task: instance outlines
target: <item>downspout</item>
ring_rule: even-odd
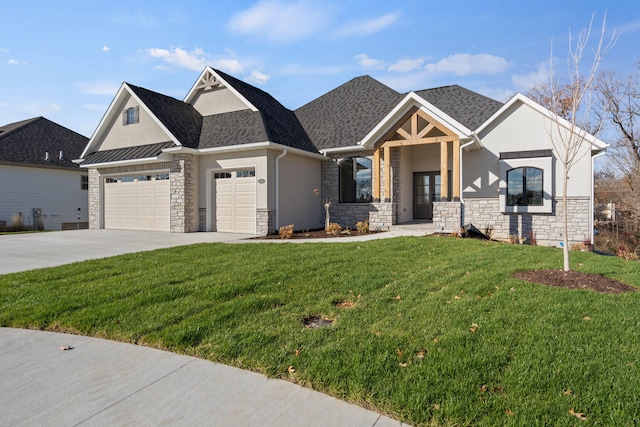
[[[279,192],[280,194],[279,188],[280,184],[279,175],[279,161],[287,155],[288,151],[286,147],[281,154],[275,158],[275,205],[276,211],[275,222],[275,226],[276,232],[280,226],[279,219],[280,207]]]
[[[593,218],[595,213],[594,208],[594,193],[595,159],[605,154],[606,154],[606,150],[604,150],[592,156],[591,190],[590,205],[589,228],[590,238],[590,242],[592,246],[594,243],[594,233]]]

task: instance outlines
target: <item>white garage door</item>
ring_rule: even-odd
[[[104,188],[104,224],[106,229],[122,229],[160,231],[170,231],[170,194],[169,173],[125,175],[106,178]]]
[[[256,225],[256,182],[254,170],[241,170],[231,172],[215,173],[216,215],[216,230],[223,232],[232,232],[255,233]]]

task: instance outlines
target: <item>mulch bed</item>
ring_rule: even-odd
[[[342,238],[373,234],[379,233],[383,231],[370,231],[367,233],[360,233],[356,230],[351,230],[349,234],[344,233],[339,233],[335,235],[327,232],[323,229],[318,230],[298,231],[294,232],[290,239],[307,239],[330,238]],[[278,234],[271,234],[266,236],[258,237],[258,239],[282,239]],[[286,238],[281,240],[287,240]]]
[[[619,281],[595,274],[587,274],[575,271],[551,270],[541,270],[537,271],[523,271],[514,273],[513,277],[533,283],[538,284],[569,289],[585,289],[603,293],[608,293],[617,294],[627,292],[635,292],[637,288]]]

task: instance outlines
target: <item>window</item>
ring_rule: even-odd
[[[237,176],[238,178],[245,177],[255,177],[255,170],[243,170],[241,171],[237,171]]]
[[[507,206],[543,206],[543,170],[535,167],[521,167],[512,169],[507,172]]]
[[[107,177],[109,178],[105,178],[105,183],[109,184],[112,183],[116,183],[118,182],[118,178],[116,177]]]
[[[81,178],[81,190],[88,190],[89,185],[88,180],[88,176],[86,175],[82,175]]]
[[[150,175],[139,175],[137,178],[138,183],[139,182],[144,181],[151,181],[152,176]]]
[[[165,173],[161,174],[157,174],[155,177],[156,182],[157,181],[162,180],[169,180],[169,173]]]
[[[226,179],[231,178],[231,174],[227,172],[218,172],[220,173],[215,173],[214,176],[215,179]]]
[[[120,180],[121,183],[125,183],[134,182],[135,177],[133,176],[122,176]]]
[[[372,202],[372,163],[370,159],[362,157],[354,157],[345,159],[339,163],[340,193],[340,203],[351,203]]]
[[[123,124],[124,126],[134,124],[139,122],[139,108],[137,105],[136,107],[132,107],[128,108],[123,111]]]

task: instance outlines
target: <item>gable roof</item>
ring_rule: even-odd
[[[390,112],[404,96],[367,75],[351,80],[335,89],[299,108],[295,112],[298,119],[318,149],[355,146]]]
[[[71,161],[80,156],[84,147],[88,143],[88,138],[66,128],[43,117],[37,117],[30,119],[13,123],[0,127],[0,163],[7,163],[62,168],[78,169],[78,166]],[[45,160],[47,151],[49,155],[49,160]],[[62,151],[63,159],[58,158]]]
[[[281,144],[286,146],[316,153],[318,152],[317,148],[312,142],[295,113],[285,107],[268,93],[233,77],[218,70],[213,70],[225,81],[229,84],[248,101],[257,108],[261,118],[267,140],[273,142]],[[263,142],[264,140],[254,142]]]
[[[202,126],[202,117],[192,105],[168,96],[140,87],[127,83],[126,84],[140,100],[182,145],[191,148],[197,148],[199,142],[200,130]]]
[[[493,115],[497,111],[504,105],[502,103],[457,85],[450,85],[441,87],[417,91],[415,93],[466,127],[471,130],[475,130]]]

